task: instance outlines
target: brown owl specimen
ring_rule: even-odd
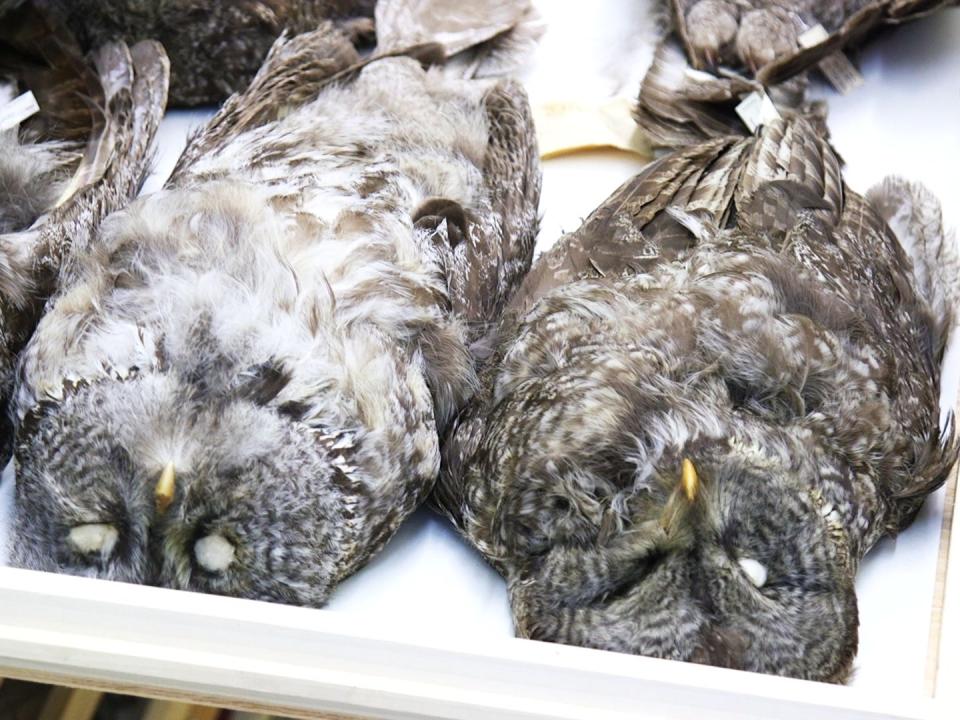
[[[754,90],[765,88],[781,114],[804,114],[811,121],[822,125],[825,113],[823,105],[806,101],[807,72],[838,50],[857,44],[877,28],[903,22],[958,3],[954,0],[668,0],[675,36],[663,41],[642,84],[636,114],[637,121],[654,142],[668,146],[678,146],[730,133],[743,134],[748,130],[734,110],[737,104]],[[811,45],[803,36],[818,24],[824,26],[825,38]],[[830,76],[840,83],[849,82],[841,70]]]
[[[36,3],[0,1],[0,84],[12,95],[33,93],[40,110],[0,132],[0,404],[4,408],[0,442],[0,465],[9,459],[10,429],[5,410],[13,384],[15,359],[35,328],[47,299],[54,292],[58,273],[71,254],[84,248],[105,214],[126,204],[136,194],[148,168],[149,147],[165,107],[168,67],[162,48],[154,42],[143,42],[129,48],[123,43],[107,44],[85,58],[71,34]]]
[[[909,525],[927,495],[942,484],[957,453],[951,430],[942,433],[938,423],[939,368],[949,320],[949,296],[939,278],[945,252],[938,205],[921,189],[899,181],[887,181],[868,201],[843,186],[838,160],[826,142],[803,120],[773,122],[756,137],[717,139],[676,151],[622,186],[574,232],[539,259],[508,308],[477,396],[459,416],[448,437],[435,499],[507,581],[517,633],[523,637],[819,680],[843,681],[856,652],[858,623],[854,579],[860,560],[876,541]]]
[[[526,96],[515,82],[453,79],[403,56],[362,62],[347,37],[328,24],[315,31],[278,40],[250,87],[227,104],[189,143],[164,191],[143,197],[106,219],[22,354],[15,399],[17,473],[13,565],[304,605],[321,605],[335,585],[365,563],[430,492],[439,472],[441,435],[476,384],[471,344],[483,335],[525,273],[532,257],[540,182],[537,151]]]

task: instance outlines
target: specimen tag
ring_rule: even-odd
[[[616,148],[651,158],[652,151],[647,141],[632,117],[632,99],[617,97],[601,102],[567,101],[556,101],[535,105],[533,112],[540,154],[545,159],[584,150],[602,148]]]
[[[756,90],[745,97],[736,107],[737,113],[751,132],[754,132],[760,127],[780,118],[779,113],[767,94],[762,90]]]
[[[0,131],[6,130],[16,126],[40,110],[32,91],[27,91],[0,107]]]
[[[842,94],[846,94],[863,84],[864,80],[861,74],[844,53],[837,51],[827,56],[818,64],[818,68],[835,88]],[[800,46],[804,48],[809,48],[817,45],[828,39],[829,35],[822,25],[818,24],[804,32],[798,39]]]

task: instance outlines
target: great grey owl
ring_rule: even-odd
[[[348,39],[330,25],[276,43],[250,87],[228,103],[189,143],[164,190],[141,198],[105,221],[22,354],[15,400],[17,481],[14,565],[311,606],[321,605],[337,582],[363,565],[431,491],[440,469],[439,437],[476,384],[471,344],[483,334],[531,263],[540,182],[538,160],[526,96],[514,81],[455,80],[403,56],[362,62]]]
[[[129,48],[123,43],[106,44],[85,58],[72,34],[34,2],[0,2],[0,104],[0,114],[13,123],[0,131],[0,407],[6,408],[14,381],[15,359],[35,328],[47,299],[55,290],[58,273],[67,256],[84,247],[104,215],[126,204],[136,193],[148,167],[150,145],[165,107],[168,67],[162,48],[149,40]],[[0,424],[0,465],[9,459],[12,430],[4,410]],[[32,95],[39,109],[33,114],[22,113],[10,118],[7,113]]]
[[[748,130],[735,112],[736,105],[751,92],[764,87],[781,114],[802,114],[823,129],[825,107],[807,100],[807,71],[824,62],[834,62],[830,54],[861,41],[877,28],[903,22],[958,3],[952,0],[668,0],[675,36],[663,41],[642,84],[636,115],[639,124],[655,143],[672,147],[730,133],[743,134]],[[845,71],[830,75],[834,82],[851,82]],[[818,38],[808,34],[819,24],[824,33]],[[825,64],[820,69],[831,72]]]
[[[717,139],[675,151],[623,185],[574,232],[540,257],[507,309],[478,393],[451,427],[435,499],[507,581],[517,634],[536,639],[819,680],[842,681],[849,673],[857,645],[856,571],[861,558],[879,538],[909,525],[928,493],[941,486],[957,453],[951,430],[938,425],[938,379],[952,296],[938,271],[949,253],[939,222],[939,206],[925,191],[901,181],[889,180],[868,201],[844,187],[837,156],[804,120],[771,122],[757,137]],[[885,220],[913,243],[911,258]]]

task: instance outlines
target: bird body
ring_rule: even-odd
[[[234,98],[188,145],[166,188],[107,218],[91,252],[80,258],[22,358],[16,401],[18,538],[14,561],[22,565],[307,605],[321,605],[337,582],[364,563],[430,491],[439,469],[439,434],[474,387],[470,344],[494,318],[531,259],[539,178],[525,95],[514,83],[451,80],[404,57],[376,60],[363,67],[348,40],[330,26],[278,42],[247,92]],[[118,532],[116,540],[93,551],[85,529],[80,548],[71,534],[90,525]]]
[[[581,225],[538,259],[513,301],[493,341],[495,351],[481,378],[481,390],[457,419],[444,446],[444,471],[434,498],[507,581],[518,634],[531,638],[821,680],[842,681],[850,671],[857,644],[855,572],[862,556],[881,537],[907,526],[927,494],[941,485],[957,452],[949,431],[942,435],[938,422],[938,367],[949,317],[949,293],[937,270],[947,251],[933,200],[908,184],[890,182],[872,204],[844,187],[836,155],[809,124],[794,120],[770,123],[755,138],[715,140],[677,150],[622,186]],[[912,261],[883,220],[895,214],[917,239]]]

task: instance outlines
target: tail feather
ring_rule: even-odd
[[[328,21],[315,30],[291,37],[281,35],[271,48],[262,66],[246,90],[231,96],[213,118],[190,138],[168,181],[168,185],[174,185],[197,159],[245,131],[277,119],[281,114],[312,100],[324,85],[361,64],[360,57],[348,37]]]
[[[377,53],[397,52],[413,46],[436,43],[443,47],[445,57],[450,58],[469,49],[486,44],[496,39],[505,40],[507,35],[533,20],[531,0],[474,0],[468,4],[451,0],[380,0],[376,5],[375,18],[378,42]],[[522,32],[530,31],[528,26]]]
[[[960,268],[955,237],[944,230],[940,202],[925,186],[898,177],[887,177],[867,192],[868,200],[894,232],[900,244],[912,261],[915,287],[930,307],[935,321],[935,349],[937,358],[941,357],[955,319],[953,308],[960,299]]]
[[[103,217],[124,205],[136,195],[149,169],[152,142],[165,109],[169,77],[169,64],[162,47],[154,41],[142,41],[129,50],[124,43],[111,43],[94,53],[93,60],[102,81],[104,104],[97,130],[92,134],[80,167],[61,197],[49,223],[44,228],[39,255],[52,273],[59,274],[59,286],[68,285],[74,263],[65,261],[89,248]]]

